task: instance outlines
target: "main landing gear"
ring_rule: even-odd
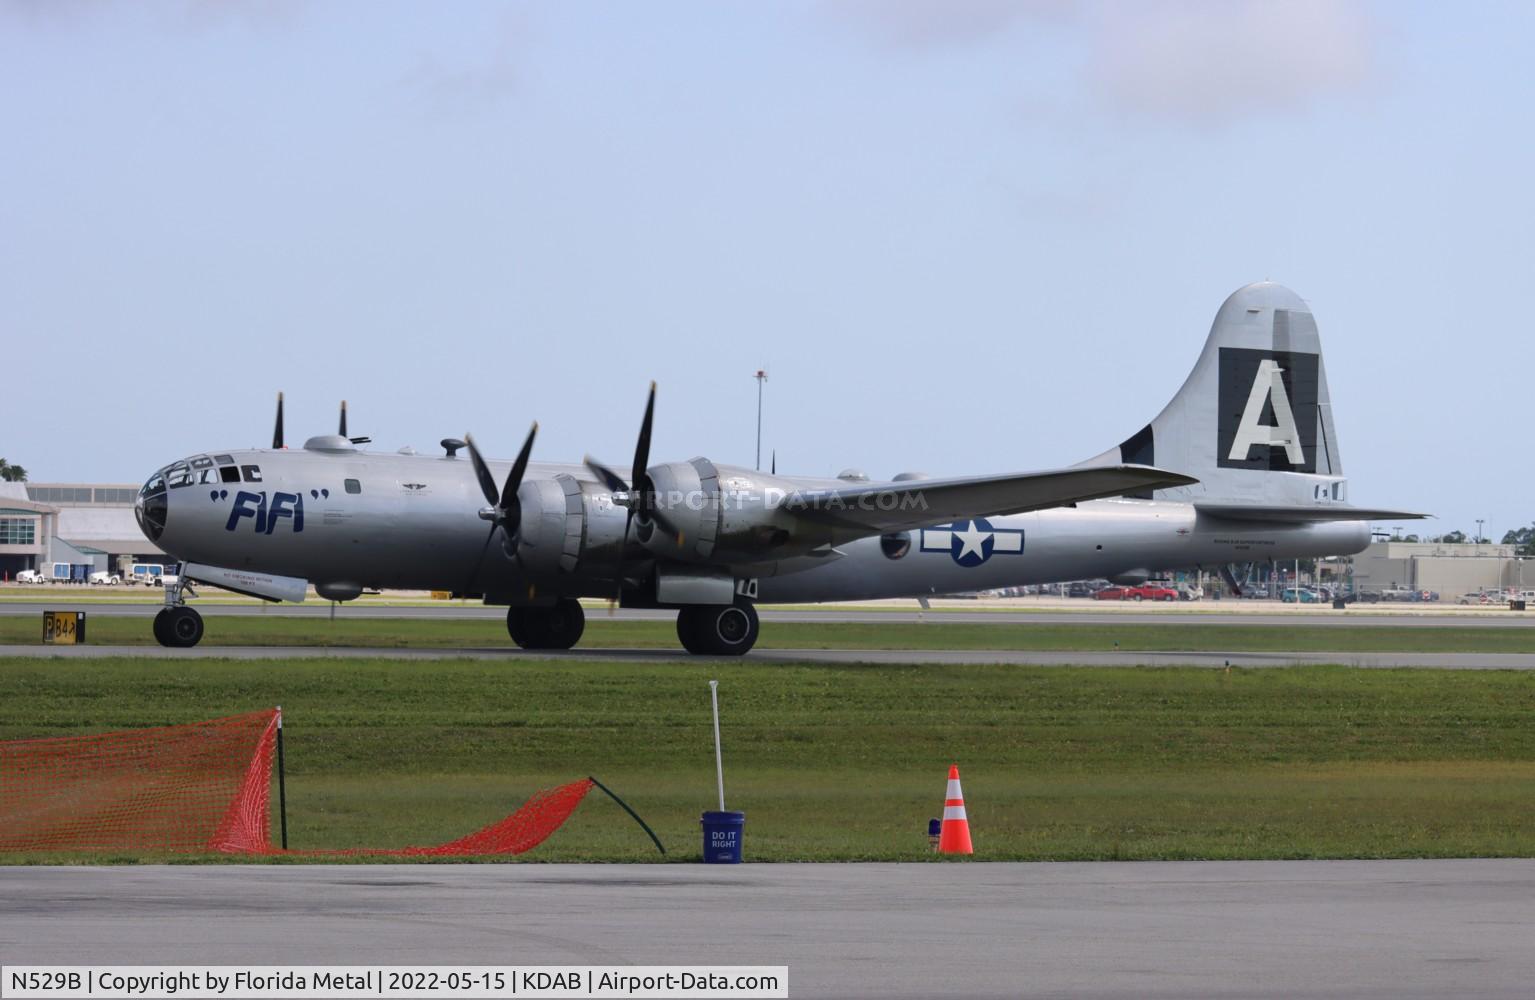
[[[173,648],[189,648],[198,644],[204,635],[204,623],[200,614],[185,604],[185,595],[192,592],[184,573],[178,569],[177,582],[165,586],[165,606],[156,615],[153,625],[153,635],[162,646]]]
[[[577,600],[565,598],[548,607],[509,607],[507,615],[507,627],[509,635],[518,646],[525,649],[568,649],[574,646],[583,633],[585,621],[584,611]]]
[[[704,655],[743,655],[753,647],[759,635],[759,617],[751,601],[739,597],[732,605],[692,605],[681,608],[677,620],[677,631],[682,644],[690,653]]]

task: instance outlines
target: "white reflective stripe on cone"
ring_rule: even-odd
[[[967,820],[965,808],[962,804],[955,806],[946,806],[944,810],[943,821],[957,820]]]
[[[961,786],[959,779],[949,779],[947,783],[947,790],[946,799],[958,799],[962,798]]]

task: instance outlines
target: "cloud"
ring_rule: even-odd
[[[1106,106],[1123,114],[1215,125],[1250,115],[1301,109],[1323,98],[1359,91],[1375,73],[1375,26],[1358,5],[1324,0],[1288,0],[1282,4],[1260,0],[1186,1],[1120,5],[1100,10],[1084,70],[1089,88]]]
[[[1250,116],[1303,109],[1316,101],[1363,90],[1378,71],[1375,48],[1381,30],[1359,0],[1089,0],[1075,4],[1052,0],[842,0],[823,5],[887,48],[912,51],[999,44],[1032,37],[1028,29],[1047,25],[1062,29],[1051,36],[1054,43],[1071,47],[1078,94],[1050,94],[1047,100],[1075,110],[1082,106],[1130,117],[1212,125]]]
[[[1072,17],[1073,7],[1068,0],[898,0],[828,0],[823,7],[861,28],[892,48],[923,49],[967,44],[985,40],[1004,33],[1021,20],[1064,20]]]
[[[530,23],[517,9],[507,8],[495,30],[489,32],[482,52],[477,56],[444,58],[433,53],[423,53],[414,68],[405,74],[403,81],[405,85],[418,91],[440,111],[462,111],[495,104],[518,91],[521,85],[520,65],[525,57]]]
[[[178,30],[208,30],[232,23],[258,28],[287,27],[303,17],[312,5],[311,0],[171,0],[151,5],[128,3],[117,0],[0,0],[0,16],[36,28],[57,28],[84,23],[94,18],[118,14],[147,17],[165,27]]]

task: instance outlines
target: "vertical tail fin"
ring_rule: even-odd
[[[1197,364],[1177,394],[1151,422],[1118,446],[1082,464],[1095,465],[1126,462],[1156,466],[1198,477],[1198,484],[1156,492],[1160,498],[1213,503],[1277,505],[1345,501],[1346,489],[1316,323],[1307,304],[1288,288],[1264,281],[1237,290],[1221,305]]]

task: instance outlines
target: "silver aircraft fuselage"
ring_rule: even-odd
[[[538,463],[527,468],[529,483],[567,483],[556,503],[582,505],[582,536],[560,563],[561,551],[532,551],[526,541],[510,559],[477,512],[483,502],[470,462],[461,457],[369,453],[351,450],[260,450],[197,455],[155,474],[165,482],[157,501],[147,500],[154,478],[139,499],[140,521],[163,549],[183,561],[308,580],[325,588],[438,590],[484,595],[489,603],[515,603],[531,592],[543,597],[612,596],[627,510],[582,466]],[[846,538],[828,527],[824,545],[812,554],[774,560],[757,556],[713,561],[727,572],[757,581],[759,602],[799,602],[921,596],[1192,567],[1337,555],[1361,551],[1369,541],[1368,526],[1360,521],[1282,524],[1222,521],[1182,502],[1114,498],[1023,514],[982,518],[879,536]],[[719,466],[722,504],[758,514],[785,487],[810,490],[847,485],[839,480],[773,476],[738,467]],[[655,560],[655,555],[631,537],[623,559],[626,576]],[[503,477],[510,463],[490,462],[495,477]]]

